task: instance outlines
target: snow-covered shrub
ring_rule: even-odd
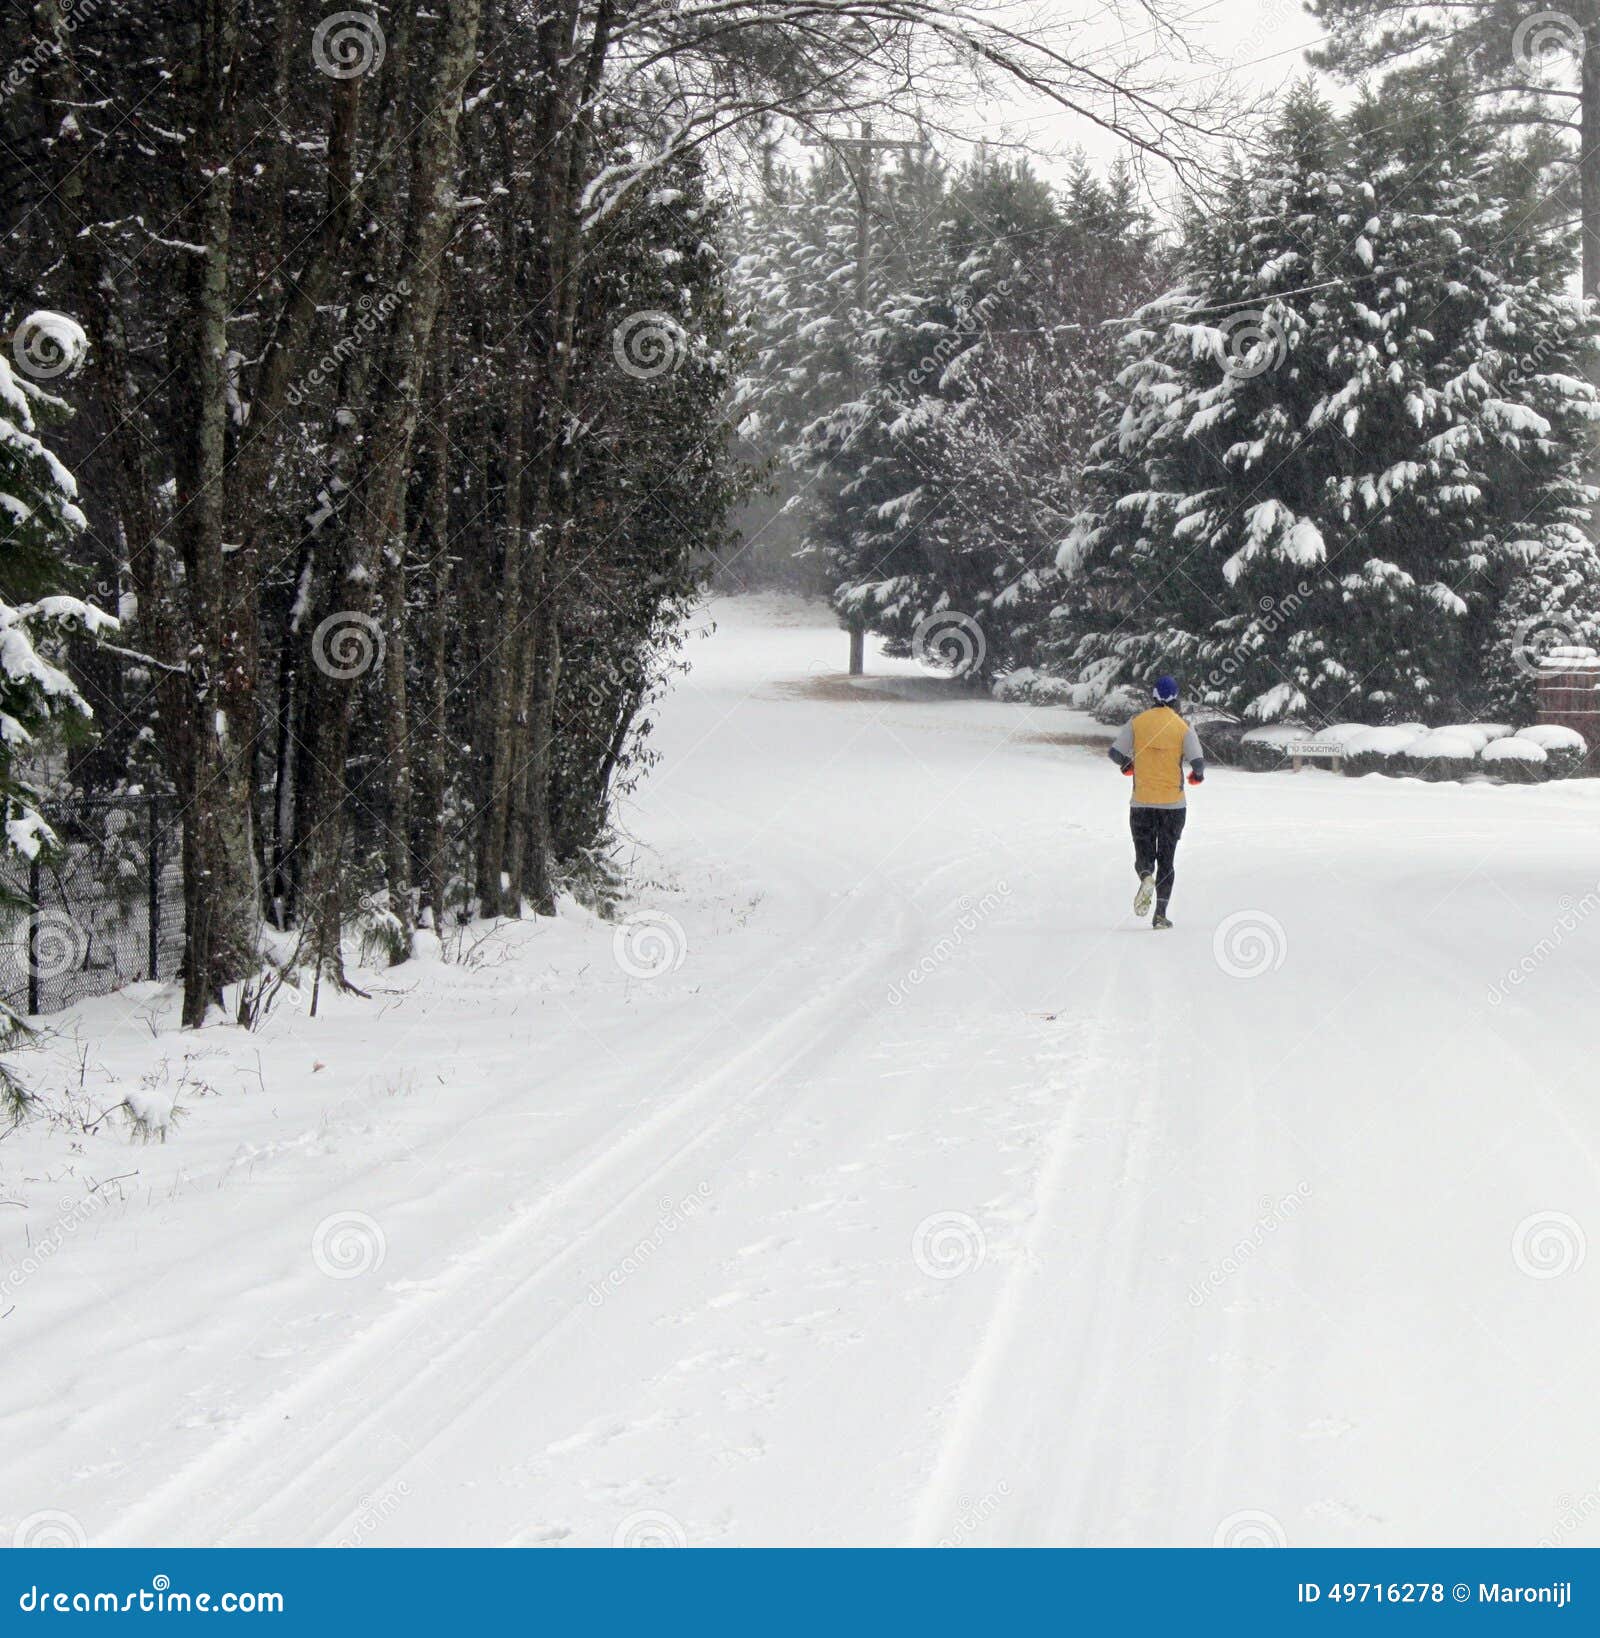
[[[1481,752],[1494,738],[1499,737],[1488,725],[1470,724],[1449,724],[1442,727],[1436,731],[1468,740],[1472,743],[1476,752]]]
[[[169,1087],[153,1086],[140,1086],[126,1089],[122,1106],[127,1116],[131,1138],[139,1143],[164,1142],[183,1114],[176,1104],[176,1092]]]
[[[561,869],[558,884],[562,890],[570,892],[580,905],[606,920],[615,919],[630,890],[630,883],[621,859],[622,849],[615,832],[607,829],[595,843],[578,851]]]
[[[1240,765],[1254,771],[1272,771],[1289,766],[1289,746],[1312,737],[1311,731],[1304,723],[1281,723],[1248,730],[1241,735],[1238,754]]]
[[[1576,730],[1562,725],[1552,724],[1539,724],[1519,729],[1514,737],[1538,746],[1546,751],[1567,749],[1586,752],[1588,747],[1583,735]]]
[[[1239,765],[1241,760],[1241,744],[1246,728],[1234,715],[1202,707],[1192,712],[1185,713],[1186,718],[1199,737],[1207,760],[1226,765]]]
[[[1515,732],[1511,724],[1496,722],[1481,722],[1469,725],[1477,731],[1487,736],[1487,742],[1493,742],[1510,736]]]
[[[1518,782],[1538,782],[1548,777],[1549,754],[1533,741],[1508,736],[1493,741],[1480,752],[1480,764],[1499,779]]]
[[[1587,743],[1581,733],[1568,727],[1552,724],[1539,724],[1519,730],[1514,738],[1537,746],[1547,753],[1546,777],[1553,780],[1574,777],[1586,771],[1589,752]]]
[[[1353,740],[1369,731],[1369,725],[1359,723],[1341,722],[1317,729],[1312,737],[1324,743],[1335,743],[1347,748]]]
[[[1024,703],[1041,706],[1076,704],[1080,686],[1063,679],[1027,666],[1009,673],[993,682],[992,691],[996,699],[1009,703]]]
[[[1021,668],[1015,671],[996,678],[991,686],[992,696],[1005,703],[1027,703],[1039,675],[1033,668]]]
[[[1403,724],[1368,729],[1346,740],[1343,770],[1348,776],[1357,777],[1371,773],[1396,773],[1403,770],[1399,760],[1413,743],[1422,737],[1415,725]]]
[[[1421,778],[1436,781],[1458,780],[1473,771],[1478,757],[1479,748],[1472,738],[1457,732],[1441,729],[1420,736],[1411,742],[1401,754],[1404,771]]]
[[[1093,713],[1097,721],[1105,725],[1120,727],[1152,703],[1148,695],[1142,691],[1124,685],[1111,688],[1094,708]]]

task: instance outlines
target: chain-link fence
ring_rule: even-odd
[[[181,959],[184,921],[180,843],[169,800],[151,795],[71,801],[47,807],[44,813],[60,844],[50,858],[30,864],[12,857],[0,866],[0,888],[24,907],[0,910],[0,998],[14,1013],[45,1014],[140,979],[176,977]]]

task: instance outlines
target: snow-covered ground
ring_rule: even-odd
[[[845,638],[795,602],[722,602],[661,720],[662,762],[624,816],[638,843],[636,920],[613,929],[570,906],[560,922],[488,930],[443,961],[369,975],[374,997],[277,1010],[261,1031],[178,1032],[171,993],[148,986],[74,1010],[20,1067],[59,1112],[0,1142],[2,1536],[115,1544],[1358,1544],[1600,1544],[1599,1251],[1594,1027],[1600,956],[1600,780],[1531,788],[1217,771],[1193,800],[1169,935],[1132,919],[1125,785],[1094,745],[1108,736],[1082,716],[973,699],[880,658],[862,683],[838,677]],[[177,1096],[168,1141],[137,1143],[116,1105],[131,1092],[155,1126]]]

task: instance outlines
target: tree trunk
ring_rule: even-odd
[[[232,204],[232,72],[235,66],[236,0],[207,0],[195,29],[197,51],[187,70],[192,77],[194,120],[186,150],[192,202],[183,238],[192,246],[174,331],[177,340],[175,469],[177,510],[173,523],[185,567],[191,634],[189,662],[190,711],[179,795],[184,811],[186,927],[184,1024],[198,1027],[226,983],[245,976],[255,960],[259,897],[252,837],[249,775],[254,718],[254,668],[241,644],[253,621],[240,610],[254,599],[254,585],[230,583],[225,541],[230,378],[228,333]]]
[[[1585,31],[1581,73],[1581,99],[1579,167],[1582,256],[1581,275],[1583,294],[1590,302],[1600,301],[1600,30],[1592,26]],[[1591,428],[1587,482],[1600,488],[1600,425]],[[1591,350],[1587,357],[1586,375],[1591,384],[1600,390],[1600,358]],[[1590,537],[1600,542],[1600,506],[1594,506],[1590,515]]]
[[[383,568],[383,721],[386,787],[385,870],[390,912],[400,924],[392,955],[396,963],[407,958],[414,923],[411,890],[412,760],[410,709],[407,694],[407,591],[404,547],[398,543],[385,549]]]
[[[528,553],[523,512],[524,479],[522,442],[525,380],[518,370],[509,395],[506,429],[501,630],[497,635],[500,663],[491,667],[492,727],[488,798],[482,821],[480,893],[484,913],[514,916],[520,912],[520,883],[506,872],[507,837],[519,759],[514,734],[521,680],[518,674],[519,629],[532,618],[529,600],[524,594]]]
[[[448,880],[444,809],[447,784],[449,665],[456,628],[450,601],[452,562],[449,546],[450,478],[450,340],[448,326],[441,326],[432,361],[433,380],[424,529],[429,548],[428,585],[429,606],[423,662],[423,688],[415,746],[418,758],[416,831],[419,848],[417,868],[423,922],[443,935]]]
[[[404,492],[421,405],[421,386],[442,289],[442,262],[455,226],[453,183],[463,91],[475,64],[481,0],[448,0],[413,153],[408,222],[395,285],[405,299],[397,305],[382,372],[386,392],[373,417],[341,578],[320,624],[346,617],[369,623],[376,573],[383,550],[404,551]],[[319,666],[313,679],[310,736],[315,827],[306,840],[307,915],[315,920],[311,943],[317,960],[342,982],[339,877],[343,837],[344,780],[356,679]]]

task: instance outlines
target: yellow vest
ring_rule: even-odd
[[[1189,726],[1171,707],[1162,705],[1147,710],[1135,717],[1131,722],[1134,769],[1134,803],[1175,806],[1185,801],[1182,772],[1182,752]]]

